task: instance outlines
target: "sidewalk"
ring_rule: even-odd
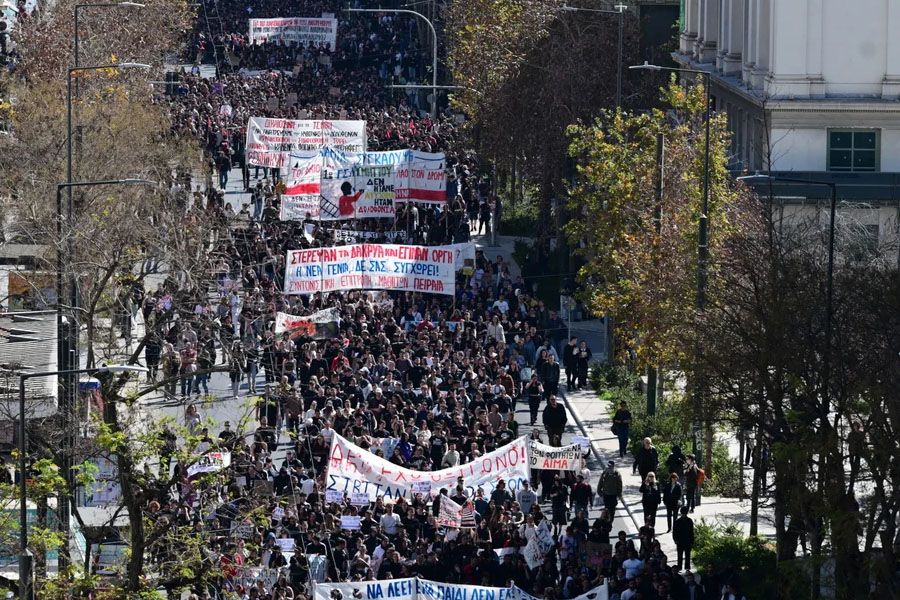
[[[569,393],[563,382],[562,387],[566,406],[590,439],[594,453],[604,466],[608,460],[614,460],[623,480],[623,497],[627,514],[631,519],[636,530],[644,523],[644,516],[639,489],[641,483],[639,474],[632,475],[633,455],[629,452],[624,460],[618,458],[618,440],[611,432],[612,422],[609,412],[609,402],[600,402],[594,390],[582,390]],[[690,516],[696,524],[703,520],[710,523],[739,525],[748,535],[750,524],[750,501],[703,495],[702,502]],[[675,546],[671,533],[666,533],[666,509],[661,505],[657,512],[656,533],[664,553],[672,559],[675,555]],[[759,535],[774,538],[774,526],[772,520],[772,510],[761,506],[758,524]],[[665,461],[666,456],[660,456],[660,462]]]

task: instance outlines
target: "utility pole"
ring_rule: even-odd
[[[659,132],[656,139],[656,164],[657,168],[655,192],[654,222],[655,232],[658,241],[661,234],[662,206],[662,199],[664,187],[664,155],[665,149],[664,134]],[[647,414],[651,416],[655,415],[657,407],[658,369],[655,365],[647,368],[647,389],[646,394]],[[658,277],[658,263],[654,268]],[[658,262],[654,253],[654,262]]]

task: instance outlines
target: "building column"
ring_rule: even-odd
[[[685,0],[685,6],[684,29],[681,34],[679,48],[680,53],[685,54],[690,54],[693,50],[693,44],[697,38],[698,26],[698,8],[699,0]]]
[[[751,82],[750,76],[755,65],[756,45],[756,35],[758,27],[757,10],[757,5],[760,0],[744,0],[744,14],[743,47],[742,80],[745,85],[749,86]]]
[[[728,52],[731,45],[730,30],[730,16],[731,4],[730,0],[720,0],[720,15],[718,31],[718,48],[716,54],[716,70],[723,71],[724,57]]]
[[[816,34],[810,31],[810,24],[815,18],[809,0],[791,0],[791,2],[772,2],[768,0],[769,8],[770,37],[768,63],[769,71],[765,78],[765,93],[769,96],[800,98],[808,98],[810,94],[810,86],[808,53],[810,45],[815,45]]]
[[[744,36],[744,17],[746,0],[725,0],[729,5],[728,19],[725,26],[728,30],[728,35],[729,43],[724,55],[721,68],[724,74],[728,75],[733,74],[741,74]]]
[[[719,4],[720,0],[701,0],[701,5],[703,9],[700,15],[700,27],[695,45],[695,55],[698,61],[702,63],[714,62],[716,58],[716,52],[718,43],[719,23]]]
[[[757,14],[756,32],[754,66],[750,74],[751,87],[755,89],[762,89],[766,78],[770,72],[771,40],[771,0],[757,0],[756,4]]]
[[[886,6],[885,24],[887,42],[885,76],[883,80],[882,96],[886,99],[900,99],[900,41],[897,34],[900,23],[900,5],[896,2],[887,1]]]

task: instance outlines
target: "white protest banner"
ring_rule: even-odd
[[[246,155],[248,164],[275,168],[292,167],[291,153],[307,158],[318,156],[318,151],[326,146],[349,152],[366,152],[366,136],[365,121],[359,120],[350,121],[342,120],[298,120],[258,117],[251,117],[247,125],[246,146]],[[318,186],[319,179],[317,170],[314,180]],[[286,181],[294,181],[283,172]],[[321,161],[317,165],[321,168]]]
[[[389,580],[346,583],[316,583],[313,588],[313,600],[333,600],[333,592],[340,592],[340,597],[345,600],[418,600],[416,578],[401,578]]]
[[[517,547],[504,547],[506,548],[493,549],[499,559],[509,555],[511,556],[513,555],[522,554],[522,549]]]
[[[286,188],[282,197],[280,220],[301,220],[309,217],[321,220],[337,220],[375,218],[395,218],[396,204],[409,201],[444,205],[446,197],[445,157],[443,153],[425,153],[412,150],[403,150],[383,152],[346,152],[328,147],[311,156],[307,153],[298,153],[291,156],[290,167],[284,175]]]
[[[257,19],[249,19],[249,38],[252,45],[267,42],[297,43],[300,47],[308,47],[311,41],[316,47],[323,43],[328,44],[332,50],[336,48],[337,18],[317,18],[289,17],[287,18]]]
[[[275,540],[275,544],[285,553],[294,552],[295,546],[295,538],[279,538]]]
[[[284,294],[312,294],[318,292],[367,289],[411,291],[447,295],[453,295],[455,291],[455,252],[446,246],[422,246],[391,244],[355,244],[346,246],[287,251],[284,284]]]
[[[344,493],[340,491],[334,490],[326,490],[325,495],[325,499],[327,503],[342,503],[344,499]]]
[[[393,499],[401,496],[409,500],[415,495],[411,484],[420,481],[429,481],[433,489],[444,487],[450,489],[455,488],[457,479],[461,476],[469,496],[474,496],[477,488],[482,487],[486,496],[490,496],[500,480],[504,480],[508,491],[515,493],[530,475],[527,458],[527,438],[523,436],[498,449],[484,455],[471,462],[442,470],[429,472],[416,471],[398,466],[361,448],[335,433],[332,443],[326,476],[326,489],[330,489],[367,494],[372,502],[380,496],[386,499]]]
[[[535,569],[543,564],[546,555],[535,538],[532,538],[525,547],[523,552],[525,560],[529,569]]]
[[[439,497],[439,513],[436,519],[436,523],[441,526],[450,527],[461,527],[462,521],[461,517],[462,507],[446,495],[441,494]]]
[[[350,504],[354,506],[367,506],[370,504],[370,500],[368,494],[362,493],[351,493],[350,498]]]
[[[419,579],[417,600],[507,600],[512,588],[503,588],[446,583],[423,579]]]
[[[330,229],[329,231],[332,233],[336,242],[351,243],[355,243],[364,240],[373,240],[381,238],[391,242],[406,242],[408,238],[408,233],[404,230],[368,231],[360,230]]]
[[[357,515],[341,515],[341,529],[350,530],[355,530],[360,529],[361,525],[361,518]]]
[[[583,454],[580,445],[576,444],[562,447],[555,447],[542,444],[538,442],[532,442],[530,449],[530,463],[532,469],[541,469],[575,471],[580,468],[581,461]]]
[[[285,515],[285,511],[283,507],[277,506],[279,507],[274,508],[272,514],[272,521],[281,521]]]
[[[189,478],[199,473],[215,473],[231,465],[231,456],[230,452],[209,452],[200,457],[197,461],[189,466],[187,470]]]

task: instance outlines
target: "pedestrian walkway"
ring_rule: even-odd
[[[623,460],[618,458],[618,438],[611,433],[612,422],[609,403],[599,401],[596,393],[591,389],[568,392],[563,382],[562,387],[566,406],[579,426],[589,439],[598,462],[605,465],[607,461],[614,460],[623,480],[623,499],[626,511],[635,531],[644,523],[644,513],[641,503],[640,476],[632,473],[633,457],[630,451]],[[712,496],[704,497],[691,516],[696,524],[703,520],[711,524],[736,524],[749,534],[750,520],[750,501]],[[663,551],[671,560],[675,555],[675,546],[671,533],[666,532],[665,508],[660,504],[656,522],[656,536],[660,543]],[[760,515],[758,523],[759,535],[773,538],[775,533],[771,508],[760,507]],[[665,460],[666,456],[660,456],[661,463]]]

